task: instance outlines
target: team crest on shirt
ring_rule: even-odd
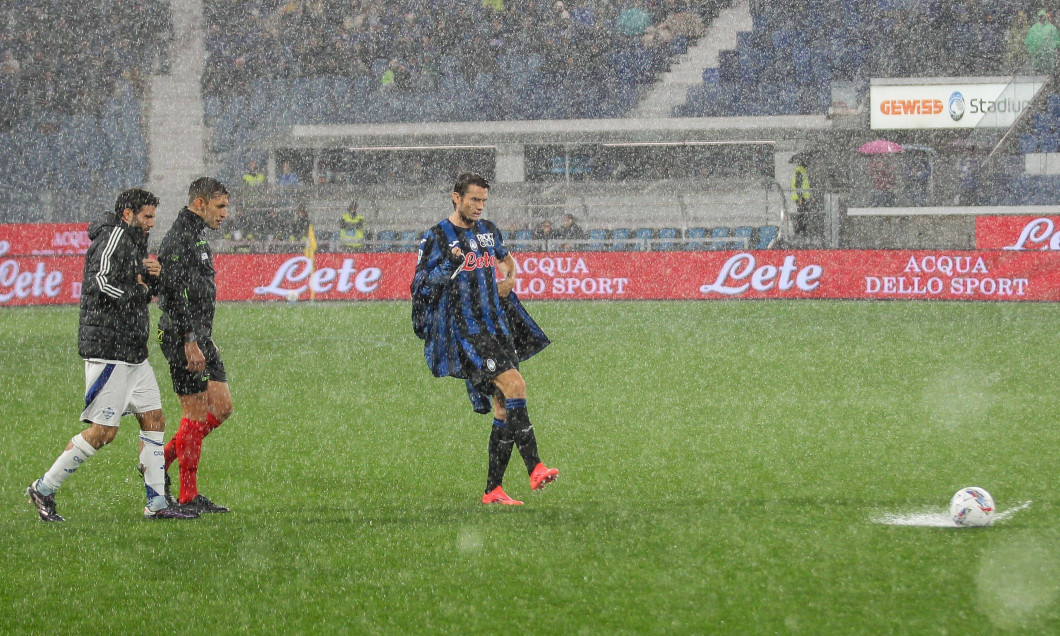
[[[486,366],[488,370],[492,372],[496,370],[496,363],[494,359],[487,359],[486,362]]]
[[[477,251],[479,249],[479,245],[478,244],[474,238],[473,238],[469,240],[469,244],[471,248],[473,251]]]
[[[201,254],[201,261],[206,263],[209,259],[208,253],[204,252],[202,253]]]

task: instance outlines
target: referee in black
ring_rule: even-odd
[[[162,312],[158,332],[161,348],[168,362],[174,390],[180,399],[182,416],[178,431],[165,447],[165,466],[167,470],[175,459],[179,462],[180,487],[178,503],[199,513],[221,513],[229,511],[198,492],[197,473],[204,438],[226,420],[232,412],[233,406],[223,362],[212,337],[216,298],[215,273],[210,246],[205,235],[206,229],[217,230],[228,214],[229,193],[224,183],[209,177],[200,177],[190,184],[187,206],[183,208],[162,241],[158,258],[164,265],[159,305]],[[172,499],[168,486],[166,496]]]

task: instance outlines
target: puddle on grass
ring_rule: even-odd
[[[873,518],[873,522],[886,525],[953,528],[963,528],[955,523],[948,512],[921,512],[919,513],[887,513]],[[997,512],[994,516],[993,524],[1006,521],[1018,512],[1027,508],[1031,505],[1032,501],[1026,501],[1007,510]]]

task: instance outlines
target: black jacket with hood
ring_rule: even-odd
[[[92,242],[87,252],[82,281],[78,337],[79,355],[85,359],[103,359],[137,364],[147,359],[150,320],[149,308],[158,280],[148,274],[142,260],[147,257],[147,234],[140,229],[131,226],[112,214],[93,223],[88,230]],[[147,286],[137,281],[139,275]]]

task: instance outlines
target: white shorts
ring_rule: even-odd
[[[85,361],[85,407],[80,419],[86,423],[117,427],[122,416],[128,414],[141,414],[154,410],[162,410],[160,392],[153,370],[148,361],[137,364],[123,362],[92,359]]]

